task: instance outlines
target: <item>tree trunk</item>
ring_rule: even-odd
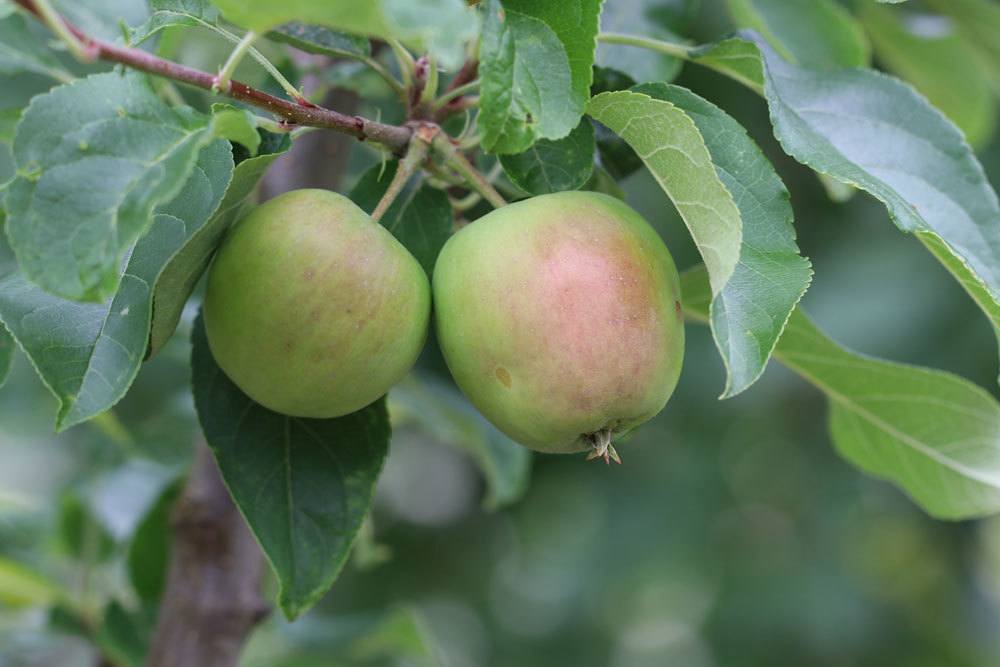
[[[171,561],[163,600],[146,667],[235,667],[245,641],[253,627],[267,615],[269,608],[259,593],[264,561],[259,547],[231,500],[207,446],[200,443],[189,480],[174,510]]]

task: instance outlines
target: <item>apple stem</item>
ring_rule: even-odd
[[[396,172],[389,184],[387,189],[371,214],[372,219],[377,223],[382,218],[413,176],[419,170],[429,153],[431,141],[439,129],[435,126],[419,125],[413,133],[405,154],[398,164]]]
[[[495,208],[501,208],[507,204],[505,199],[462,153],[445,134],[441,133],[433,137],[433,147],[440,156],[445,164],[459,174],[465,181],[470,189],[476,191]]]
[[[601,458],[608,466],[612,460],[616,463],[621,464],[622,462],[620,457],[612,444],[612,438],[613,434],[611,428],[605,427],[593,433],[587,434],[583,437],[589,442],[593,448],[586,460]]]

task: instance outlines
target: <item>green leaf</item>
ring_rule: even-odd
[[[347,650],[354,664],[387,660],[399,662],[410,667],[438,667],[443,664],[436,643],[419,613],[409,606],[398,606],[389,610],[359,637],[350,644]]]
[[[117,600],[113,600],[105,606],[100,625],[93,639],[96,645],[100,648],[101,654],[117,667],[140,667],[144,664],[155,622],[155,615],[152,610],[127,611]]]
[[[152,12],[146,22],[139,26],[129,30],[129,41],[133,44],[140,44],[164,29],[173,26],[206,27],[211,28],[215,26],[218,20],[218,10],[206,0],[150,0],[149,5]]]
[[[667,84],[643,84],[632,90],[669,102],[686,113],[698,128],[711,155],[718,176],[734,199],[743,223],[740,256],[732,275],[712,301],[711,318],[712,331],[727,371],[727,381],[723,399],[742,392],[760,377],[791,313],[810,283],[812,272],[810,263],[800,255],[795,239],[789,193],[767,159],[739,123],[714,105],[684,88]]]
[[[671,199],[687,225],[709,269],[714,293],[719,293],[731,277],[740,257],[742,226],[739,212],[729,192],[719,179],[711,156],[697,127],[684,111],[669,102],[652,98],[648,95],[629,91],[601,93],[591,99],[587,109],[589,115],[621,136],[638,154],[657,181]]]
[[[137,374],[148,347],[153,307],[153,288],[165,266],[219,205],[232,175],[233,165],[228,142],[218,140],[202,151],[196,167],[175,202],[156,215],[156,223],[137,245],[122,276],[117,293],[102,304],[78,303],[49,294],[17,273],[0,280],[0,317],[28,356],[42,380],[59,401],[57,429],[61,430],[86,420],[108,409],[123,397]]]
[[[566,50],[558,36],[544,21],[503,7],[499,0],[487,0],[480,49],[481,98],[479,124],[483,148],[492,153],[521,153],[540,138],[557,139],[564,137],[578,124],[584,110],[589,84],[582,92],[574,88],[573,76]]]
[[[295,618],[322,597],[340,572],[371,503],[375,483],[387,453],[390,432],[384,399],[346,417],[323,420],[295,418],[271,412],[251,401],[221,372],[211,355],[200,316],[195,325],[192,356],[194,399],[201,424],[230,493],[261,546],[279,582],[278,604],[288,618]]]
[[[605,4],[600,20],[602,33],[624,33],[678,42],[683,40],[674,32],[686,22],[682,16],[696,3],[690,2],[675,2],[673,8],[659,0],[609,0]],[[612,67],[630,76],[637,81],[670,82],[679,75],[683,65],[682,59],[663,54],[616,44],[600,43],[597,50],[596,63],[604,67]]]
[[[729,13],[738,27],[753,29],[763,35],[776,51],[788,61],[814,69],[864,67],[870,62],[870,48],[863,31],[847,10],[833,0],[726,0]]]
[[[59,509],[57,531],[60,544],[67,554],[78,560],[93,562],[106,559],[114,552],[115,543],[113,537],[93,514],[90,508],[76,493],[71,491],[62,496]]]
[[[783,60],[758,36],[749,31],[736,38],[692,50],[692,58],[760,90],[762,82],[776,136],[786,153],[819,173],[872,194],[886,205],[894,222],[903,231],[920,234],[921,239],[967,289],[994,324],[1000,303],[1000,203],[982,168],[960,131],[913,89],[902,82],[871,70],[859,69],[819,72],[800,68]],[[760,69],[760,80],[755,80],[754,62]]]
[[[947,25],[942,30],[929,35],[916,33],[916,20],[930,18],[884,8],[874,4],[864,4],[861,16],[875,47],[879,60],[884,66],[909,82],[959,127],[973,147],[983,147],[989,140],[995,127],[997,107],[987,69],[975,66],[975,55],[968,42],[956,32],[953,25]]]
[[[208,117],[185,108],[172,109],[156,96],[145,75],[132,72],[96,74],[34,98],[18,125],[12,150],[18,174],[6,190],[7,235],[25,276],[53,294],[76,300],[101,301],[114,294],[119,285],[121,261],[138,238],[150,227],[155,207],[175,198],[194,168],[202,147],[213,141],[213,133]]]
[[[581,188],[591,176],[594,166],[595,137],[592,123],[584,118],[579,125],[565,138],[557,140],[540,140],[523,153],[501,156],[500,161],[505,173],[514,185],[531,194],[538,195]]]
[[[258,133],[254,114],[247,110],[223,103],[214,103],[212,107],[212,121],[215,134],[240,144],[247,148],[250,156],[256,155],[261,143],[261,135]]]
[[[291,147],[289,136],[263,132],[263,141],[256,157],[241,160],[236,166],[223,198],[208,219],[187,210],[184,204],[192,201],[192,195],[179,196],[161,212],[165,215],[185,221],[185,235],[183,243],[165,266],[156,282],[153,300],[153,317],[150,331],[149,354],[155,354],[166,342],[175,330],[185,304],[208,265],[213,252],[230,226],[241,217],[252,204],[251,196],[270,165]]]
[[[506,437],[479,414],[455,387],[427,375],[412,375],[393,388],[390,394],[390,407],[395,423],[414,423],[438,440],[468,453],[476,463],[486,480],[487,494],[484,500],[485,507],[492,510],[509,505],[519,500],[526,492],[531,470],[532,452]]]
[[[24,565],[8,559],[0,557],[0,602],[7,606],[16,608],[27,607],[46,607],[64,598],[64,592],[61,586]]]
[[[990,77],[996,94],[1000,94],[1000,41],[996,38],[1000,31],[1000,6],[994,0],[927,0],[927,4],[938,12],[948,17],[954,22],[960,36],[970,46],[977,57],[978,67]],[[960,71],[963,77],[974,67],[966,65]]]
[[[988,313],[1000,302],[1000,204],[980,165],[959,131],[910,87],[894,79],[867,69],[817,73],[788,64],[764,45],[760,46],[766,73],[765,88],[776,136],[787,154],[819,172],[869,192],[885,204],[900,230],[936,235],[965,270],[955,276],[963,283],[970,279],[978,282],[993,304],[980,303]],[[945,265],[953,270],[954,262]]]
[[[369,56],[371,51],[370,41],[366,38],[335,31],[322,26],[312,25],[296,21],[292,21],[281,25],[266,35],[269,39],[288,44],[306,52],[334,57],[344,57]]]
[[[575,97],[583,105],[589,97],[589,92],[593,77],[593,69],[596,47],[596,39],[602,7],[604,0],[548,0],[542,3],[535,0],[503,0],[503,8],[541,20],[554,32],[565,49],[571,73],[572,90]]]
[[[234,23],[262,34],[292,20],[324,26],[349,33],[382,39],[396,38],[418,51],[430,51],[447,67],[459,66],[464,55],[464,43],[475,36],[478,26],[475,12],[467,6],[464,0],[365,0],[361,2],[349,0],[214,0],[225,16]]]
[[[418,261],[430,277],[441,249],[452,233],[454,224],[451,205],[445,193],[426,184],[416,185],[411,182],[383,216],[380,222]],[[375,208],[385,192],[396,171],[398,163],[392,160],[383,167],[378,164],[364,174],[349,194],[350,198],[361,208],[370,214]]]
[[[984,390],[953,374],[874,359],[848,351],[829,339],[798,309],[791,318],[773,356],[826,394],[830,402],[830,433],[840,454],[866,472],[888,480],[903,489],[928,513],[942,519],[964,519],[1000,512],[1000,404]],[[711,296],[704,267],[699,267],[682,275],[685,312],[688,316],[705,322]]]
[[[171,538],[171,512],[180,492],[180,485],[174,484],[167,488],[160,496],[156,503],[144,517],[136,529],[128,548],[126,563],[131,583],[139,599],[145,602],[152,603],[160,599],[165,585],[169,560],[169,550]]]
[[[19,14],[12,14],[0,18],[0,74],[15,74],[30,72],[50,77],[64,83],[72,80],[73,76],[63,68],[51,49],[31,31],[25,18]]]

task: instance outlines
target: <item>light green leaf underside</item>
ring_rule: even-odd
[[[157,209],[151,230],[136,244],[114,296],[99,304],[74,302],[49,294],[17,273],[0,281],[0,318],[10,329],[42,379],[58,400],[57,429],[62,430],[108,410],[124,396],[139,370],[142,360],[160,349],[176,328],[182,309],[222,235],[239,214],[267,166],[289,145],[284,135],[262,156],[241,161],[234,169],[230,143],[218,139],[200,152],[198,163],[176,198]]]
[[[99,304],[75,302],[49,294],[16,272],[0,281],[0,317],[28,356],[42,380],[59,401],[56,427],[61,430],[105,411],[123,397],[137,374],[148,347],[154,286],[161,271],[185,240],[185,218],[160,212],[149,233],[136,245],[114,296]],[[195,226],[207,219],[221,199],[232,174],[233,166],[228,142],[218,140],[204,150],[193,173],[184,187],[172,212],[188,217]]]
[[[944,264],[962,284],[977,283],[981,287],[976,300],[990,318],[1000,302],[1000,203],[982,168],[960,131],[911,87],[891,77],[871,70],[857,69],[816,72],[788,64],[752,32],[695,50],[692,59],[756,87],[762,83],[776,137],[789,155],[818,172],[872,194],[886,205],[894,222],[903,231],[935,234],[954,260]],[[753,62],[760,68],[760,79],[755,83]]]
[[[929,514],[944,519],[964,519],[1000,512],[1000,404],[986,392],[964,379],[948,373],[879,360],[848,351],[827,338],[801,311],[794,311],[773,356],[826,394],[830,402],[830,428],[834,443],[841,455],[866,472],[888,480],[904,490]],[[684,273],[682,279],[685,313],[694,320],[707,321],[710,293],[703,266]]]
[[[719,293],[730,278],[739,260],[742,234],[740,214],[729,192],[719,179],[708,150],[696,125],[683,111],[668,101],[654,99],[648,95],[629,91],[604,92],[590,99],[587,109],[588,114],[623,138],[636,152],[672,201],[685,222],[708,267],[714,294]]]
[[[446,67],[456,67],[461,64],[464,54],[464,42],[473,38],[477,34],[478,20],[475,12],[461,0],[322,0],[214,0],[225,17],[240,26],[263,33],[291,21],[320,25],[349,33],[382,39],[395,38],[418,51],[431,51]]]
[[[101,301],[116,293],[122,261],[130,247],[151,226],[154,208],[176,196],[196,164],[201,148],[214,139],[210,118],[186,108],[169,108],[153,91],[145,75],[129,72],[96,74],[34,98],[18,124],[12,149],[18,174],[6,191],[7,236],[25,276],[53,294],[74,300]]]
[[[709,151],[719,178],[733,197],[742,219],[740,258],[731,276],[712,302],[711,321],[713,334],[727,369],[727,382],[722,397],[726,398],[742,392],[760,377],[792,311],[808,287],[812,273],[810,263],[802,257],[796,244],[790,195],[771,164],[738,122],[714,105],[684,88],[667,84],[644,84],[632,89],[675,104],[696,124]]]
[[[266,410],[244,395],[214,363],[200,316],[194,330],[192,359],[194,398],[201,425],[233,500],[254,533],[279,583],[278,604],[290,620],[304,612],[324,595],[341,570],[371,504],[375,484],[387,453],[389,437],[388,417],[383,399],[351,415],[326,420],[293,418]]]
[[[728,11],[738,27],[756,30],[765,37],[775,50],[787,60],[814,69],[866,66],[870,60],[870,48],[863,31],[851,14],[833,0],[727,0]]]

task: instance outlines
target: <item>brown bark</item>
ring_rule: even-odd
[[[172,550],[169,571],[158,621],[146,663],[147,667],[235,667],[244,644],[252,628],[268,614],[269,608],[259,593],[264,564],[260,548],[231,500],[207,446],[200,443],[188,482],[174,509]]]

